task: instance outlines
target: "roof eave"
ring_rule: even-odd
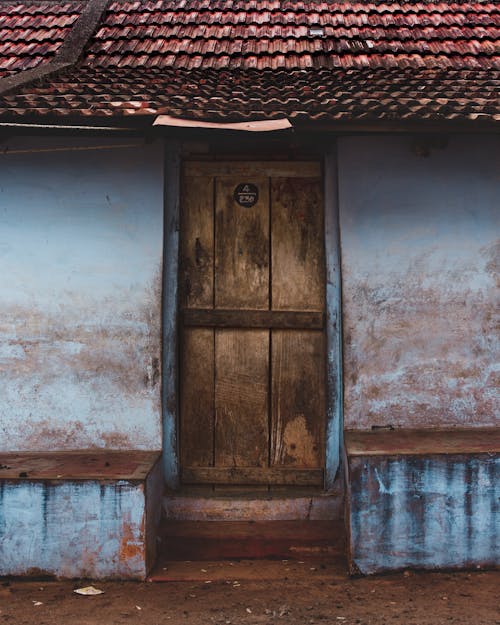
[[[301,135],[326,133],[334,135],[360,133],[369,134],[442,132],[449,133],[500,133],[500,121],[489,118],[451,120],[423,119],[401,120],[372,119],[363,121],[353,119],[335,120],[290,119],[291,129],[277,129],[270,132],[242,132],[231,124],[214,127],[207,127],[196,123],[192,126],[172,126],[153,125],[158,116],[142,115],[111,117],[98,117],[73,115],[69,117],[51,116],[13,116],[1,115],[0,120],[0,133],[17,134],[128,134],[147,134],[152,136],[177,137],[212,136],[219,135],[230,136],[253,135],[254,137],[265,136]]]

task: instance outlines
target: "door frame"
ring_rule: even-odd
[[[179,488],[179,477],[180,473],[178,447],[179,400],[178,351],[178,286],[181,177],[182,164],[180,143],[166,140],[164,162],[164,239],[162,309],[162,409],[163,431],[163,466],[165,482],[168,488],[175,490]],[[341,273],[338,198],[338,169],[336,143],[323,154],[324,216],[324,226],[326,273],[326,414],[325,491],[332,490],[341,465],[341,450],[343,446],[342,383]]]

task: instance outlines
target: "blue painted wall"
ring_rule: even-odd
[[[145,499],[144,484],[123,481],[101,484],[95,480],[75,481],[68,480],[56,483],[44,482],[0,482],[0,575],[26,575],[40,573],[53,574],[61,577],[118,578],[144,579],[147,573],[145,523]],[[159,501],[160,491],[149,494]],[[153,535],[148,540],[154,543],[157,536]]]
[[[0,450],[102,447],[121,448],[161,448],[160,358],[163,203],[163,147],[158,143],[128,147],[75,151],[64,148],[110,146],[110,140],[80,141],[21,139],[3,146],[0,163]],[[496,137],[450,137],[447,147],[433,148],[427,158],[410,137],[343,137],[338,141],[338,163],[344,340],[344,411],[346,427],[363,428],[386,423],[408,427],[497,425],[500,411],[499,384],[498,288],[500,205],[500,147]]]
[[[427,146],[417,145],[411,137],[348,137],[339,139],[339,187],[343,304],[344,354],[344,416],[346,427],[360,429],[389,423],[404,427],[463,426],[497,426],[500,418],[500,335],[498,331],[500,304],[500,141],[494,136],[451,136],[446,146],[434,146],[427,157],[421,155]]]
[[[113,149],[98,149],[113,143],[110,139],[72,141],[53,139],[20,139],[2,146],[0,161],[0,450],[43,450],[99,447],[161,449],[160,357],[163,202],[163,148],[159,142],[146,145],[135,139],[136,147],[121,147],[118,141]],[[94,147],[90,150],[65,150],[69,147]]]
[[[350,571],[366,574],[409,567],[424,568],[438,568],[498,566],[500,559],[500,458],[496,455],[469,455],[444,456],[354,457],[349,458],[350,486]]]

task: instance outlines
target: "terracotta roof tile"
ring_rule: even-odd
[[[437,119],[471,120],[481,116],[486,119],[499,120],[500,71],[431,69],[340,69],[272,70],[244,69],[240,70],[202,69],[150,69],[146,70],[78,68],[48,82],[25,87],[21,92],[0,98],[0,116],[20,117],[28,114],[34,117],[48,115],[113,116],[126,117],[163,114],[198,119],[237,121],[252,119],[267,119],[285,116],[292,118],[331,121],[346,119],[357,120],[406,120]]]
[[[81,13],[84,3],[72,1],[68,2],[34,1],[27,2],[3,0],[0,5],[0,77],[16,72],[33,68],[52,59],[71,28]]]
[[[86,47],[77,68],[21,88],[17,92],[0,98],[0,116],[34,115],[131,116],[165,113],[186,117],[222,119],[242,119],[286,116],[315,119],[472,119],[482,115],[492,120],[499,114],[500,32],[500,4],[484,0],[449,2],[427,0],[350,2],[346,0],[143,0],[137,2],[111,1],[101,22]],[[7,0],[0,3],[0,77],[52,60],[85,4],[77,1]],[[324,29],[315,35],[311,27]]]
[[[279,65],[290,68],[311,67],[386,67],[390,66],[439,67],[447,56],[446,65],[452,67],[483,67],[487,64],[500,68],[499,51],[500,10],[497,4],[489,2],[391,2],[290,2],[274,0],[247,2],[240,0],[189,0],[183,1],[161,0],[157,2],[111,2],[102,25],[90,42],[85,62],[94,67],[137,67],[141,65],[156,67],[174,65],[178,67],[246,67],[271,68]],[[323,36],[311,36],[308,29],[313,26],[321,26],[325,30]],[[143,54],[156,53],[148,59]]]

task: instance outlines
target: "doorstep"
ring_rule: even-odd
[[[305,579],[314,580],[320,583],[331,583],[335,580],[345,580],[347,576],[347,568],[344,558],[318,558],[311,560],[270,560],[216,561],[167,561],[158,563],[148,577],[149,582],[195,582],[207,584],[225,583],[234,590],[254,581],[260,582],[264,580],[297,582]]]
[[[272,491],[254,490],[233,490],[229,492],[194,489],[168,493],[163,497],[163,519],[171,521],[323,521],[335,521],[343,519],[344,497],[342,480],[338,480],[335,489],[329,492],[307,489],[293,489]]]
[[[334,558],[343,557],[345,553],[345,530],[343,521],[167,521],[163,521],[159,533],[159,561],[200,561],[223,560],[262,559],[304,560],[311,558]]]

